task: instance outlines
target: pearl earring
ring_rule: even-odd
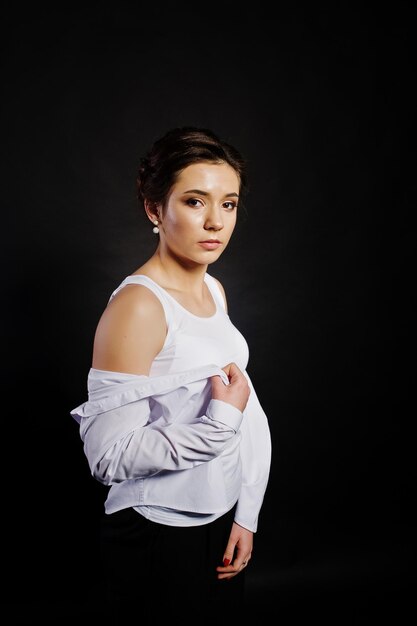
[[[158,220],[156,218],[154,221],[153,219],[153,224],[155,225],[153,229],[153,233],[158,234],[159,232],[158,224]]]

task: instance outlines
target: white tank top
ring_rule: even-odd
[[[111,300],[121,288],[128,284],[135,284],[142,285],[150,289],[159,299],[164,309],[167,326],[167,335],[162,349],[153,362],[149,376],[156,376],[174,373],[209,364],[215,364],[221,368],[231,362],[235,362],[242,371],[246,369],[248,362],[249,354],[247,342],[242,335],[232,323],[225,309],[224,299],[216,280],[206,272],[204,280],[213,298],[216,308],[215,312],[212,316],[206,317],[197,316],[186,309],[168,292],[150,278],[144,275],[129,275],[110,296]]]

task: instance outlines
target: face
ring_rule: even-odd
[[[227,164],[195,163],[184,169],[171,189],[160,218],[159,231],[161,249],[167,251],[188,264],[209,264],[218,259],[228,244],[236,224],[239,193],[239,179],[234,169]]]

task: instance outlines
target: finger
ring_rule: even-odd
[[[238,375],[243,375],[242,371],[235,362],[231,362],[221,369],[228,375],[229,379],[231,376]]]
[[[224,372],[225,372],[229,379],[230,377],[230,370],[233,363],[230,363],[228,364],[222,368]]]
[[[220,375],[215,375],[211,377],[212,390],[213,388],[218,390],[220,386],[224,386],[224,383]]]

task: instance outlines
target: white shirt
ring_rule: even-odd
[[[268,480],[271,458],[271,442],[267,420],[245,368],[245,341],[222,308],[222,296],[212,277],[205,278],[216,303],[216,314],[209,318],[201,318],[190,313],[146,276],[129,276],[112,296],[125,284],[135,282],[148,286],[161,298],[167,319],[168,333],[164,348],[155,361],[149,377],[91,368],[88,377],[88,400],[70,413],[79,423],[85,453],[93,476],[102,483],[111,486],[105,505],[106,514],[132,506],[145,517],[160,523],[185,526],[207,523],[231,509],[236,502],[235,522],[256,533],[259,514]],[[211,376],[218,374],[227,385],[227,377],[221,368],[233,360],[244,372],[252,389],[244,413],[226,402],[211,399]],[[218,362],[206,361],[207,353]]]

